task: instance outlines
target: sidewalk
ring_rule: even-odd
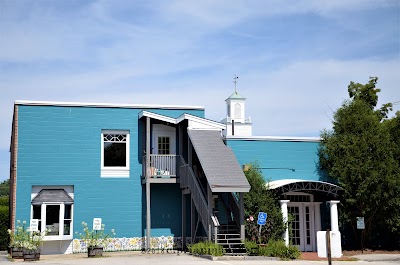
[[[327,261],[321,260],[314,261],[306,260],[283,261],[275,260],[251,260],[247,259],[237,260],[223,260],[213,261],[206,259],[197,257],[187,254],[167,253],[161,254],[143,254],[139,251],[115,252],[105,252],[104,257],[98,258],[87,258],[87,253],[60,255],[41,255],[40,261],[33,262],[29,263],[22,260],[16,260],[8,259],[8,253],[4,252],[0,252],[0,264],[5,265],[35,264],[58,265],[134,265],[188,265],[186,264],[195,265],[267,265],[273,264],[284,265],[294,265],[327,264]],[[380,265],[388,265],[399,264],[400,258],[400,254],[366,254],[355,256],[361,260],[357,261],[333,261],[333,265],[371,265],[375,264]]]

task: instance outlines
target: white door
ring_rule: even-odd
[[[300,251],[313,251],[313,247],[314,241],[312,236],[314,235],[314,221],[311,204],[299,203],[293,203],[288,206],[288,211],[292,216],[291,228],[292,230],[290,239],[290,243],[298,247]]]
[[[162,154],[160,155],[176,154],[176,133],[175,128],[164,125],[159,124],[155,124],[154,126],[153,124],[153,154]]]

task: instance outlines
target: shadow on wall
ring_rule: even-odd
[[[168,236],[180,237],[182,233],[182,220],[181,216],[182,208],[182,198],[179,184],[151,184],[151,224],[151,237]],[[146,236],[146,203],[142,203],[142,210],[143,214],[142,223],[142,236]],[[143,201],[146,202],[145,184],[143,185],[142,194]]]

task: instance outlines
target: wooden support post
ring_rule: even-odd
[[[186,249],[186,197],[182,190],[182,250]]]
[[[196,229],[196,211],[193,199],[191,193],[190,197],[191,195],[191,244],[194,244],[195,240],[196,232],[195,227]]]
[[[328,264],[331,265],[332,265],[331,248],[331,242],[330,231],[328,228],[326,231],[326,238],[327,248],[327,252]]]
[[[151,207],[150,198],[150,190],[151,192],[150,182],[148,182],[148,174],[150,167],[150,118],[146,116],[146,177],[145,175],[146,181],[146,243],[147,249],[151,248],[150,244],[151,240],[150,241],[151,233],[151,216],[150,205]]]
[[[244,218],[245,220],[244,213],[244,199],[243,192],[241,192],[239,193],[239,197],[240,215],[240,236],[242,241],[244,242],[245,238],[245,227]]]

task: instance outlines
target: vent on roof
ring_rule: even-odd
[[[51,202],[57,202],[67,204],[72,204],[75,202],[74,201],[68,194],[64,189],[42,189],[38,194],[32,201],[32,205],[40,205],[46,202],[48,203]]]

